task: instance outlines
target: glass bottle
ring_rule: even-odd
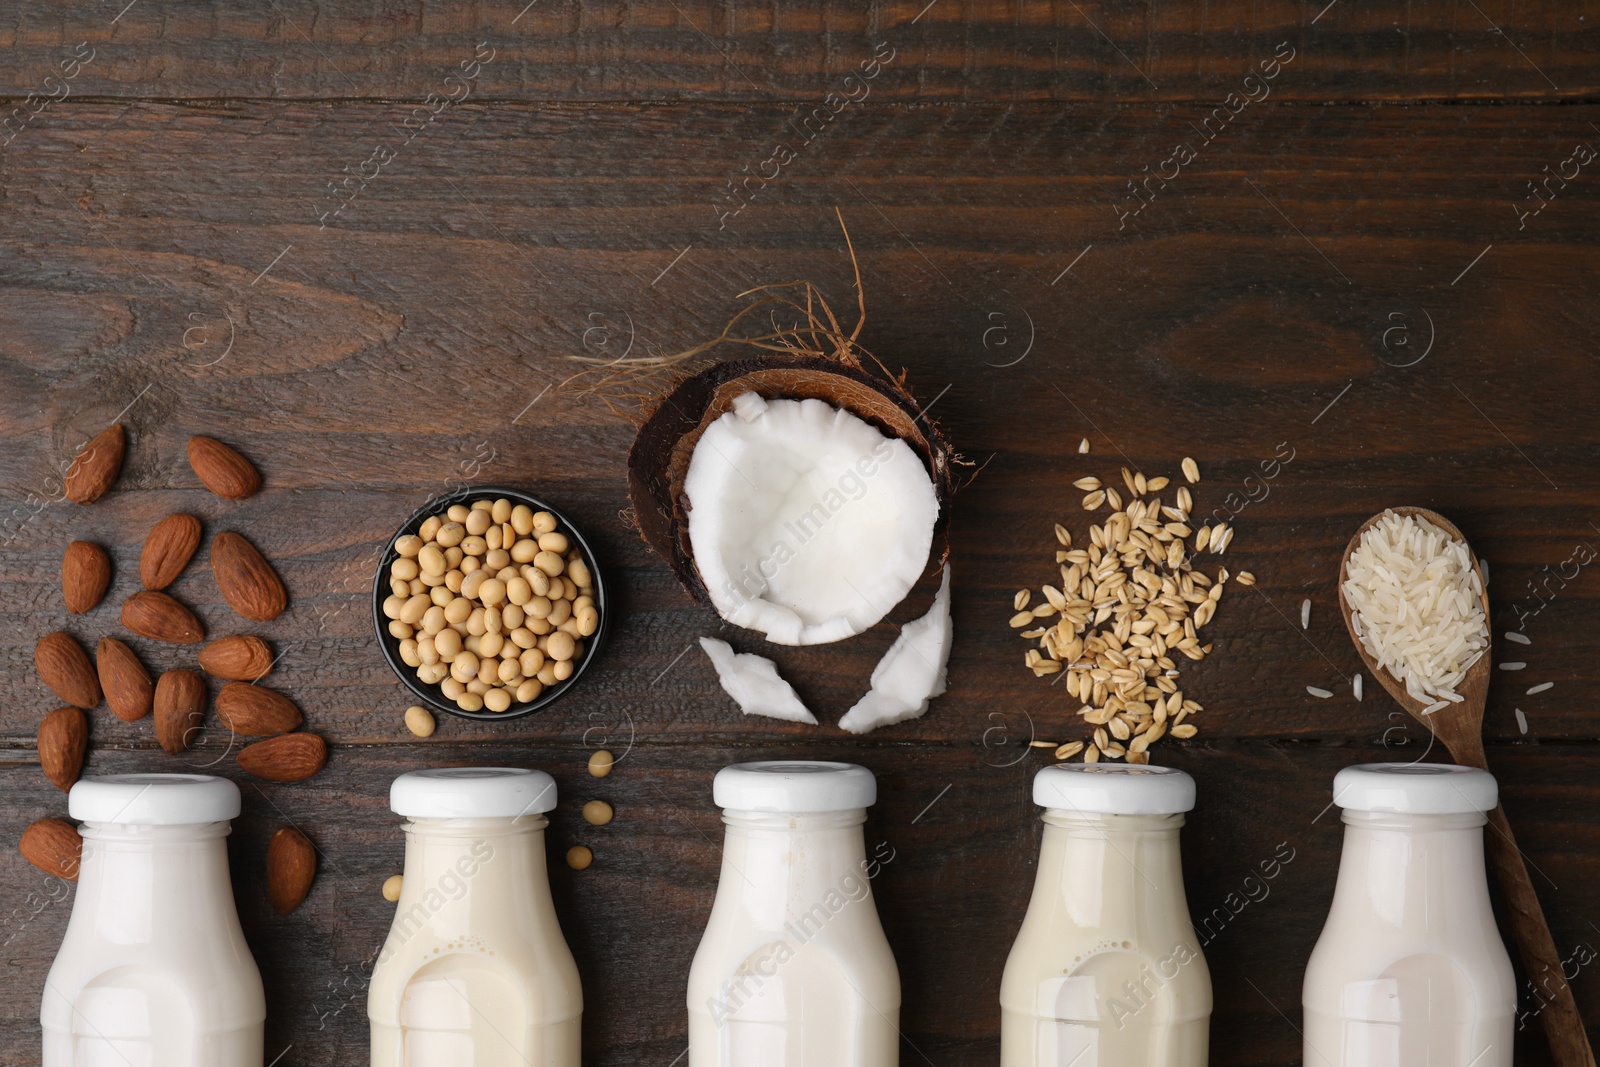
[[[579,1067],[582,996],[576,965],[558,924],[548,882],[543,831],[556,801],[555,782],[545,773],[527,769],[466,767],[412,771],[393,781],[390,797],[392,810],[405,817],[406,852],[402,888],[391,929],[374,970],[368,995],[373,1067]]]
[[[1486,770],[1443,764],[1368,764],[1344,768],[1335,777],[1334,802],[1343,808],[1344,842],[1331,911],[1307,967],[1303,990],[1305,1067],[1511,1067],[1516,995],[1512,966],[1491,911],[1483,849],[1484,814],[1497,804],[1497,783]]]
[[[224,842],[241,807],[238,787],[223,778],[186,774],[129,774],[81,778],[69,791],[69,814],[82,822],[83,849],[76,896],[64,940],[48,976],[41,1009],[44,1067],[262,1067],[265,1004],[260,976],[238,921]]]
[[[708,925],[693,962],[688,989],[690,1067],[894,1067],[898,1063],[900,990],[898,972],[873,901],[871,882],[884,859],[867,860],[862,829],[868,807],[876,801],[876,781],[866,768],[845,763],[776,761],[732,765],[717,773],[713,790],[726,827],[721,876]]]
[[[1205,1067],[1212,994],[1209,972],[1188,913],[1180,860],[1179,830],[1195,799],[1194,781],[1180,770],[1150,765],[1061,764],[1043,768],[1034,779],[1033,798],[1045,811],[1039,864],[1032,898],[1002,977],[1001,1067]]]

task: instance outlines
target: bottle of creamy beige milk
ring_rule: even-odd
[[[368,997],[373,1067],[579,1067],[582,996],[577,968],[558,924],[548,884],[544,832],[557,790],[549,774],[527,769],[463,767],[410,772],[391,783],[390,808],[407,820],[403,885],[391,930],[375,966]]]
[[[1201,1067],[1208,1063],[1208,1034],[1212,995],[1209,972],[1191,924],[1182,881],[1178,832],[1195,800],[1194,780],[1179,770],[1151,765],[1061,764],[1044,768],[1034,777],[1033,801],[1044,809],[1040,859],[1033,895],[1001,980],[1001,1066],[1006,1067]]]
[[[1483,846],[1484,815],[1498,802],[1496,781],[1484,770],[1441,764],[1367,764],[1342,769],[1335,777],[1333,802],[1343,808],[1344,842],[1331,911],[1307,967],[1303,989],[1304,1067],[1511,1067],[1516,996],[1512,967],[1490,909]]]
[[[894,1067],[898,1062],[899,975],[875,908],[870,883],[879,865],[866,857],[862,830],[867,808],[876,801],[875,777],[865,768],[845,763],[778,761],[738,764],[720,770],[714,779],[714,801],[723,810],[726,832],[721,875],[708,926],[694,958],[689,981],[689,1067]]]
[[[225,840],[240,809],[240,793],[232,782],[212,776],[181,774],[129,774],[82,778],[69,790],[69,814],[82,822],[83,849],[77,891],[63,943],[47,978],[41,1007],[44,1067],[262,1067],[265,1005],[260,975],[241,931],[231,887]]]

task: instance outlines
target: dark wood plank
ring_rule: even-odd
[[[894,854],[873,886],[904,985],[902,1062],[968,1065],[995,1061],[999,976],[1031,890],[1039,827],[1026,787],[1042,756],[995,767],[981,747],[769,742],[733,746],[641,743],[603,783],[586,776],[583,746],[564,744],[440,744],[340,750],[322,776],[288,787],[243,781],[245,813],[236,824],[229,851],[242,921],[269,990],[268,1058],[289,1047],[283,1064],[361,1064],[366,1054],[365,978],[394,910],[378,894],[383,879],[400,869],[404,843],[385,799],[391,776],[420,765],[469,763],[541,766],[556,775],[563,799],[548,836],[557,908],[585,982],[587,1063],[666,1063],[683,1050],[686,975],[715,891],[722,828],[708,791],[714,769],[732,760],[792,756],[855,760],[876,770],[881,798],[866,827],[869,849],[884,841]],[[1217,1064],[1291,1065],[1299,1062],[1298,1003],[1303,967],[1330,904],[1341,836],[1337,813],[1324,811],[1337,768],[1385,755],[1374,745],[1193,745],[1174,756],[1200,783],[1200,803],[1183,835],[1190,912],[1203,927],[1216,998],[1212,1059]],[[1548,746],[1504,754],[1515,785],[1505,798],[1512,815],[1538,811],[1521,832],[1521,844],[1544,877],[1540,892],[1562,951],[1594,942],[1588,884],[1600,822],[1600,763],[1588,747]],[[20,909],[7,920],[5,1050],[8,1064],[37,1062],[36,998],[71,907],[12,852],[0,857],[0,882]],[[322,866],[309,901],[287,918],[272,914],[262,887],[264,850],[270,834],[286,823],[301,826],[319,847]],[[8,805],[0,819],[0,835],[13,841],[32,811],[60,811],[59,794],[28,767],[3,770]],[[576,810],[593,795],[613,802],[619,817],[602,830],[583,823]],[[1574,983],[1580,1006],[1592,1020],[1600,1010],[1600,983],[1585,972]],[[597,862],[585,872],[570,872],[560,857],[578,841],[593,847]],[[1518,1036],[1519,1064],[1547,1063],[1537,1029]],[[143,754],[119,753],[109,764],[119,770],[150,767]],[[1262,881],[1259,863],[1290,856],[1275,879]]]
[[[0,73],[0,93],[169,99],[238,98],[418,99],[462,91],[444,80],[476,56],[491,56],[472,91],[503,100],[745,99],[819,103],[830,92],[904,101],[1222,101],[1231,91],[1305,100],[1593,99],[1596,91],[1596,4],[1555,2],[1412,5],[1395,0],[1366,4],[1228,0],[1199,7],[1180,3],[1008,3],[991,0],[904,0],[839,6],[811,0],[774,7],[727,6],[706,1],[575,4],[499,0],[462,7],[291,0],[264,7],[237,0],[214,4],[132,5],[122,11],[91,4],[20,0],[0,39],[12,59]],[[1296,56],[1284,76],[1265,88],[1242,80],[1275,55]],[[72,56],[91,56],[65,89],[48,79]],[[865,83],[845,80],[876,55],[890,60]]]

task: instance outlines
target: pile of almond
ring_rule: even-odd
[[[115,716],[129,723],[152,715],[154,735],[163,750],[174,755],[189,748],[204,719],[209,689],[199,673],[186,669],[170,669],[154,679],[131,647],[116,636],[102,636],[93,659],[72,635],[61,629],[40,639],[34,653],[39,678],[65,703],[45,716],[38,730],[38,751],[43,772],[60,790],[69,790],[84,766],[89,728],[87,712],[104,700]],[[286,696],[257,684],[275,661],[267,644],[256,636],[236,635],[213,640],[198,652],[199,668],[226,682],[215,698],[216,718],[236,735],[266,738],[239,749],[238,767],[263,779],[288,782],[309,778],[324,766],[327,748],[321,736],[297,731],[304,721],[299,708]],[[204,531],[198,518],[181,512],[162,519],[147,534],[139,560],[140,590],[122,602],[119,621],[128,632],[155,641],[189,646],[205,641],[204,627],[192,610],[164,591],[177,580],[200,547]],[[251,621],[270,621],[287,608],[287,592],[275,569],[244,536],[225,530],[211,538],[212,571],[223,600],[240,616]],[[117,482],[126,449],[123,427],[116,424],[92,439],[77,456],[64,479],[67,499],[86,505],[100,499]],[[188,460],[202,484],[223,499],[241,500],[258,490],[262,479],[251,462],[226,444],[209,437],[194,437],[188,443]],[[101,603],[111,583],[112,561],[104,547],[74,540],[63,553],[61,577],[63,601],[71,615],[89,614]],[[80,840],[69,822],[44,818],[28,828],[19,846],[25,857],[46,871],[75,879]],[[303,870],[302,848],[274,846],[295,858],[278,866]],[[280,887],[303,880],[297,876],[278,880]],[[278,892],[274,906],[288,897]]]

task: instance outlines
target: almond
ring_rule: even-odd
[[[321,737],[307,733],[288,733],[257,742],[241,749],[237,756],[238,765],[243,770],[259,778],[282,782],[300,781],[317,773],[325,765],[327,753],[326,744]]]
[[[99,703],[101,694],[99,682],[93,665],[88,655],[71,635],[63,631],[57,631],[40,639],[36,646],[34,660],[40,678],[66,703],[83,708],[93,708]]]
[[[283,694],[243,681],[233,681],[223,687],[216,698],[215,707],[218,719],[236,734],[247,736],[269,736],[287,733],[299,727],[303,721],[302,713],[296,704]]]
[[[244,537],[230,530],[215,535],[211,549],[211,561],[216,582],[224,599],[234,611],[245,618],[257,621],[268,621],[280,614],[287,606],[287,593],[281,580],[266,558]]]
[[[156,685],[154,695],[154,723],[156,736],[162,748],[169,754],[176,754],[188,748],[201,728],[206,698],[206,686],[200,675],[190,670],[174,669],[162,674]]]
[[[37,748],[42,769],[51,782],[64,792],[69,790],[80,774],[87,746],[88,723],[86,714],[78,707],[61,707],[47,714],[41,722],[37,734]]]
[[[247,635],[238,635],[217,639],[199,652],[199,662],[202,669],[216,677],[232,680],[252,682],[258,681],[269,673],[274,662],[269,646],[259,638]]]
[[[203,640],[204,628],[192,611],[169,595],[156,591],[143,591],[132,595],[122,604],[121,623],[129,630],[138,635],[160,641],[179,644],[195,644]]]
[[[121,641],[108,636],[100,641],[96,655],[99,680],[107,703],[115,715],[123,721],[135,721],[150,713],[153,705],[154,685],[147,670],[130,647]]]
[[[121,470],[125,453],[125,433],[121,424],[114,424],[89,441],[79,452],[69,468],[64,481],[64,492],[67,498],[79,504],[91,504],[103,496],[114,484]]]
[[[199,546],[202,532],[200,521],[192,515],[177,513],[160,520],[148,533],[141,553],[139,571],[142,584],[146,590],[163,590],[179,577]]]
[[[281,915],[290,913],[303,902],[310,890],[317,868],[316,850],[309,840],[295,828],[283,827],[275,833],[269,844],[266,866],[268,897],[275,911]]]
[[[255,493],[261,485],[261,476],[249,460],[229,446],[213,438],[196,435],[188,441],[188,456],[191,466],[202,483],[215,494],[226,499],[235,500],[243,499]]]
[[[61,572],[63,597],[70,613],[81,614],[90,611],[103,599],[111,580],[111,559],[103,548],[90,542],[74,541],[69,544],[63,556]]]
[[[24,831],[19,842],[19,851],[26,860],[41,870],[69,881],[77,881],[82,849],[82,838],[73,823],[57,818],[42,818],[29,825]]]

